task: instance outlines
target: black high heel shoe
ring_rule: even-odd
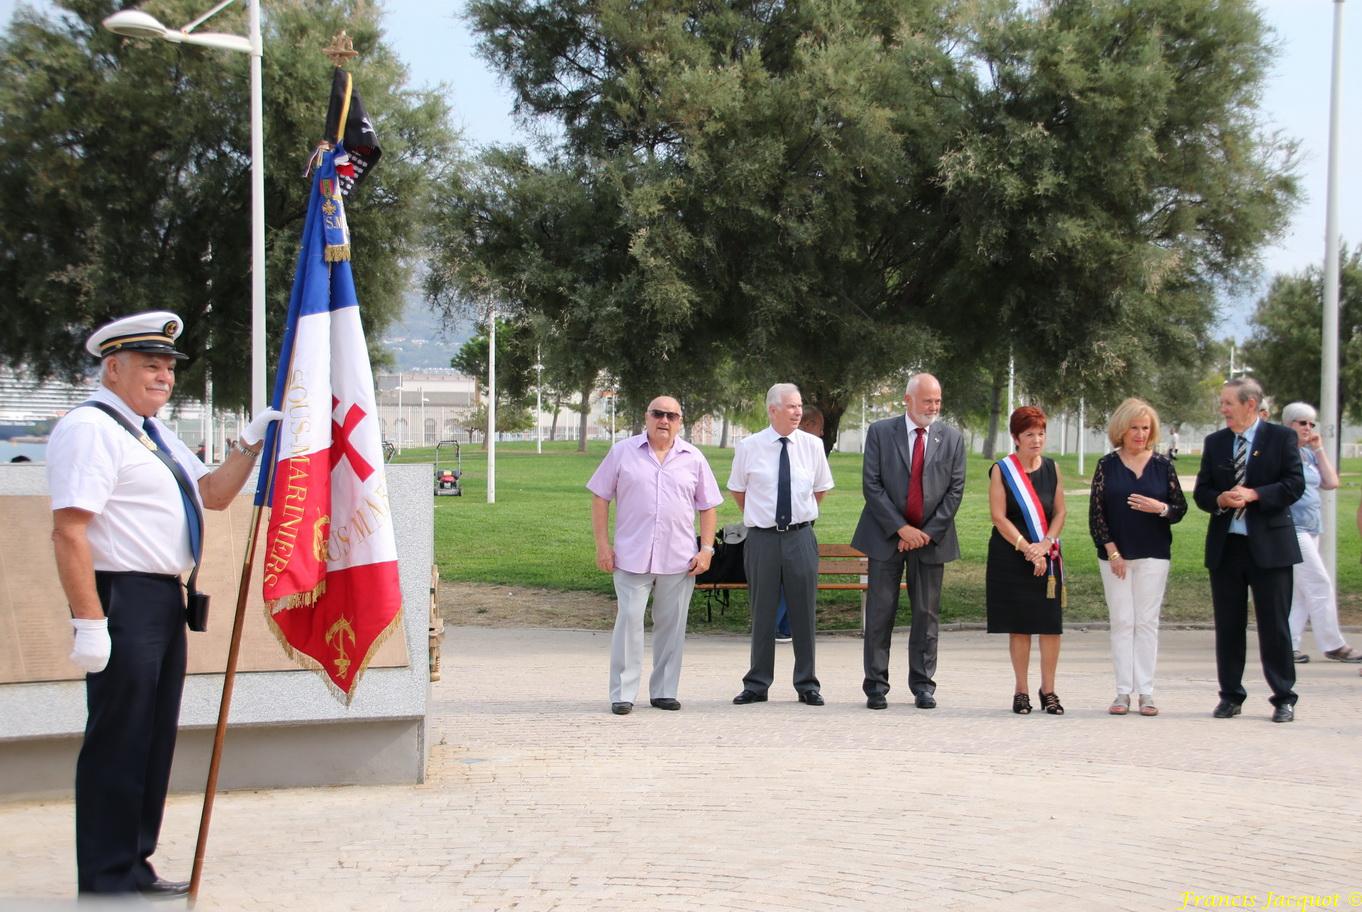
[[[1028,714],[1032,712],[1032,706],[1029,700],[1028,694],[1024,692],[1014,693],[1014,698],[1012,706],[1012,711],[1017,714]]]
[[[1054,715],[1063,715],[1065,711],[1059,700],[1056,693],[1047,694],[1038,689],[1038,696],[1045,712]]]

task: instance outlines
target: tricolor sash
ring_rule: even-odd
[[[1017,454],[1011,454],[996,463],[1000,471],[1003,482],[1021,509],[1028,538],[1033,543],[1044,541],[1048,534],[1048,521],[1040,499]],[[1063,579],[1061,546],[1056,539],[1047,553],[1047,598],[1055,598],[1057,577],[1061,607],[1067,607],[1067,590]]]

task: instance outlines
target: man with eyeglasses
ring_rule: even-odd
[[[696,576],[708,570],[711,560],[721,491],[703,453],[680,437],[682,412],[676,399],[662,395],[651,402],[645,416],[645,433],[617,442],[586,485],[592,493],[592,522],[598,569],[612,574],[619,604],[612,638],[609,689],[612,713],[622,716],[631,712],[640,686],[644,637],[644,614],[650,595],[653,600],[653,665],[649,685],[650,705],[662,710],[679,710],[678,690],[688,611]],[[609,535],[610,501],[617,503],[613,547]],[[700,540],[706,544],[697,550],[694,517],[700,516]]]
[[[767,701],[769,687],[773,684],[776,616],[782,589],[788,606],[794,653],[793,681],[800,702],[817,707],[825,704],[815,672],[815,609],[818,572],[818,545],[813,529],[822,497],[834,484],[822,440],[799,429],[803,411],[801,394],[795,384],[777,383],[769,389],[766,401],[770,427],[738,443],[727,486],[740,506],[749,531],[743,551],[752,620],[751,663],[741,691],[732,701],[738,705]]]
[[[1204,559],[1210,575],[1220,700],[1212,712],[1215,718],[1228,719],[1240,714],[1246,695],[1242,680],[1246,657],[1248,594],[1252,591],[1261,660],[1271,695],[1274,722],[1292,722],[1297,700],[1289,624],[1294,568],[1302,559],[1289,508],[1301,497],[1305,484],[1295,432],[1260,419],[1259,410],[1264,398],[1260,385],[1250,378],[1234,378],[1222,386],[1219,409],[1228,426],[1207,436],[1193,495],[1198,506],[1210,514]]]

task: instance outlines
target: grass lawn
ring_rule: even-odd
[[[575,442],[546,442],[541,456],[533,443],[504,443],[497,446],[497,504],[486,503],[486,452],[476,446],[463,447],[464,496],[435,498],[435,555],[442,579],[527,587],[614,593],[610,578],[595,568],[587,480],[608,450],[606,441],[593,441],[585,454],[577,454]],[[967,469],[966,492],[956,521],[963,559],[947,565],[942,610],[943,621],[979,621],[984,616],[984,567],[990,526],[987,507],[987,460],[972,456]],[[1076,454],[1057,458],[1068,494],[1069,517],[1064,536],[1070,602],[1065,617],[1072,621],[1106,619],[1095,553],[1087,529],[1087,496],[1071,492],[1085,488],[1098,454],[1087,454],[1085,476],[1078,476]],[[1166,622],[1210,621],[1209,586],[1202,560],[1207,515],[1193,506],[1174,530],[1172,569],[1163,616]],[[1362,491],[1362,459],[1344,461],[1338,508],[1340,536],[1338,546],[1340,613],[1348,617],[1362,609],[1362,543],[1353,520]],[[834,453],[830,460],[837,486],[824,500],[816,534],[821,542],[848,542],[861,512],[860,455]],[[824,592],[819,597],[820,630],[859,627],[859,594]],[[746,630],[748,614],[744,594],[734,593],[731,608],[721,617],[716,610],[713,628]],[[726,481],[734,451],[704,448],[722,489]],[[407,448],[395,462],[432,462],[434,450]],[[720,525],[741,521],[741,514],[730,497],[719,509]],[[696,598],[691,615],[692,628],[706,629],[703,597]],[[1184,476],[1195,475],[1197,459],[1185,456],[1179,463]]]

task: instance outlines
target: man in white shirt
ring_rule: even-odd
[[[181,576],[193,569],[202,553],[202,508],[226,509],[252,472],[266,426],[280,414],[269,408],[257,415],[222,465],[210,471],[155,414],[167,402],[174,385],[176,361],[187,357],[173,347],[182,327],[176,314],[159,311],[126,317],[101,327],[87,340],[86,349],[102,361],[101,388],[56,424],[47,449],[47,467],[54,514],[53,542],[59,577],[70,607],[75,635],[71,661],[86,672],[88,720],[76,772],[76,831],[78,888],[81,894],[137,894],[164,897],[187,894],[188,884],[160,879],[147,859],[155,852],[169,780],[186,665],[186,613]]]
[[[822,497],[834,484],[821,439],[798,429],[803,411],[801,394],[795,384],[779,383],[771,387],[766,397],[770,427],[742,441],[737,447],[727,487],[733,493],[749,531],[743,551],[752,617],[751,667],[743,680],[744,690],[732,701],[739,705],[766,701],[774,676],[775,621],[782,589],[788,606],[795,658],[793,681],[801,703],[817,706],[825,704],[815,672],[815,612],[819,549],[813,529]]]

